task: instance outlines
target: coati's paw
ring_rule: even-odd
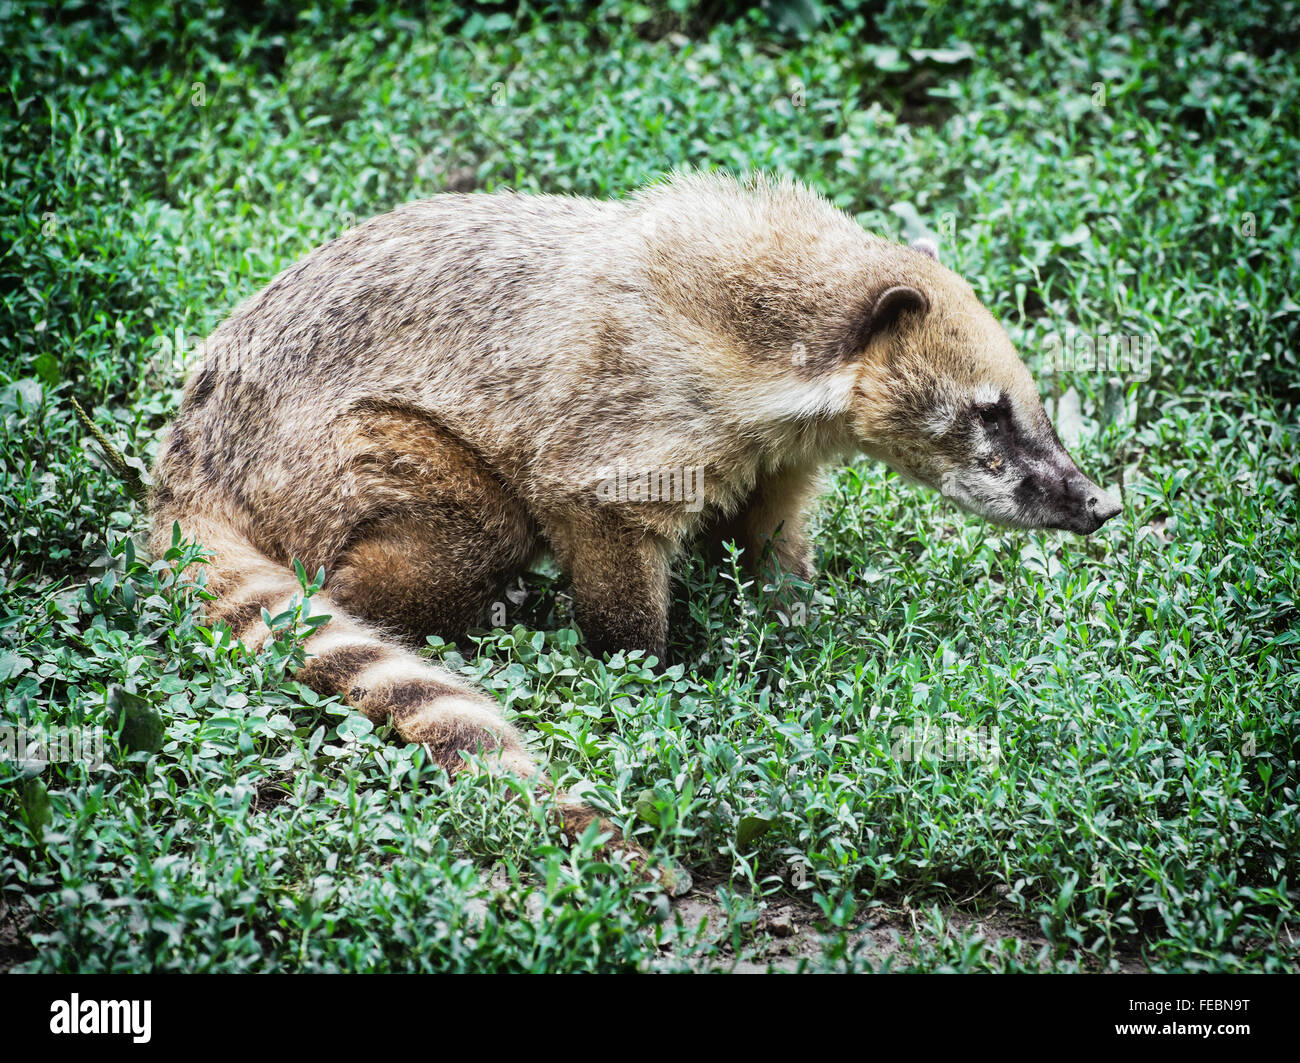
[[[635,872],[646,882],[656,882],[671,896],[681,896],[692,887],[693,881],[688,871],[676,865],[656,865],[647,851],[635,842],[629,840],[611,823],[588,805],[570,798],[562,801],[555,807],[554,818],[566,837],[576,843],[595,822],[598,832],[611,835],[601,848],[600,852],[626,859]]]

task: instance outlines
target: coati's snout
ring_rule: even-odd
[[[932,486],[960,507],[1003,525],[1091,533],[1122,511],[1121,503],[1084,475],[1062,445],[1039,399],[1036,386],[1005,332],[962,279],[940,265],[928,249],[912,256],[907,268],[919,285],[910,299],[893,286],[888,293],[898,309],[867,345],[855,387],[854,426],[863,449],[910,479]]]
[[[1031,404],[1010,393],[986,386],[977,389],[968,401],[922,422],[915,440],[896,439],[889,453],[879,455],[903,474],[933,487],[961,508],[1008,527],[1053,529],[1089,535],[1122,511],[1120,502],[1084,475],[1061,443],[1035,394]]]
[[[964,508],[998,522],[1015,527],[1049,528],[1089,535],[1122,510],[1120,502],[1086,477],[1063,447],[1037,399],[1026,412],[1004,391],[992,401],[975,401],[940,440],[949,462],[937,485],[944,495]]]

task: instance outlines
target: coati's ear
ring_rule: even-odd
[[[916,312],[923,316],[930,311],[929,298],[921,290],[909,285],[895,285],[885,289],[863,305],[857,313],[848,330],[841,352],[843,359],[855,358],[862,353],[874,337],[895,326],[900,315],[909,311]]]

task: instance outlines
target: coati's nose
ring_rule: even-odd
[[[1085,503],[1091,516],[1098,527],[1122,511],[1122,503],[1113,496],[1099,488],[1093,487],[1089,492]]]
[[[1062,518],[1060,523],[1053,526],[1085,535],[1094,533],[1107,521],[1121,512],[1123,504],[1081,473],[1075,468],[1061,482]]]

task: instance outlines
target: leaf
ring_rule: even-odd
[[[939,49],[911,49],[909,53],[912,58],[919,62],[930,62],[947,65],[960,63],[972,59],[975,54],[974,48],[966,42],[961,42],[952,47]]]
[[[1103,425],[1131,423],[1136,420],[1136,398],[1131,399],[1125,394],[1125,389],[1121,386],[1108,383],[1105,390],[1105,395],[1100,420]]]
[[[681,897],[690,891],[693,887],[693,876],[683,867],[675,863],[671,865],[661,867],[659,871],[659,883],[669,895],[675,897]]]
[[[1062,916],[1067,912],[1072,901],[1079,878],[1077,871],[1071,870],[1062,886],[1061,891],[1054,905],[1056,912]]]
[[[936,236],[926,225],[915,206],[907,202],[902,202],[891,205],[890,209],[902,222],[902,237],[909,242],[924,238],[937,241]]]
[[[1059,238],[1057,242],[1060,247],[1065,248],[1077,246],[1089,240],[1091,233],[1090,228],[1085,224],[1081,224],[1070,232]]]
[[[43,390],[39,381],[31,378],[24,378],[15,382],[14,387],[22,403],[29,407],[36,407],[40,405],[43,395]]]
[[[359,737],[371,733],[374,729],[372,722],[360,714],[352,713],[339,723],[336,728],[336,734],[340,740]]]
[[[31,660],[6,650],[0,652],[0,681],[11,679],[18,676],[33,664]]]
[[[653,790],[645,789],[639,795],[634,806],[636,813],[641,820],[655,826],[660,825],[660,818],[655,805],[655,796]]]
[[[810,34],[826,19],[826,10],[818,0],[772,0],[766,6],[769,13],[778,28],[788,32],[804,35]]]
[[[59,362],[55,356],[49,353],[43,353],[36,358],[33,363],[33,369],[37,377],[49,388],[57,387],[61,377]]]
[[[867,45],[862,50],[863,56],[879,70],[889,73],[900,72],[908,70],[910,65],[898,48],[887,46]]]
[[[737,829],[736,841],[739,848],[747,848],[758,838],[770,830],[773,825],[772,820],[756,816],[748,816],[741,819]]]
[[[114,684],[109,689],[106,699],[111,716],[120,730],[120,740],[123,747],[132,752],[156,752],[162,747],[165,733],[165,724],[160,714],[146,698],[129,692]]]
[[[53,823],[52,807],[45,784],[39,777],[33,777],[24,782],[22,790],[22,800],[28,823],[38,841],[43,839],[44,829]]]
[[[1059,437],[1068,450],[1074,448],[1081,438],[1083,426],[1080,397],[1072,386],[1061,397],[1058,404],[1056,426]]]

